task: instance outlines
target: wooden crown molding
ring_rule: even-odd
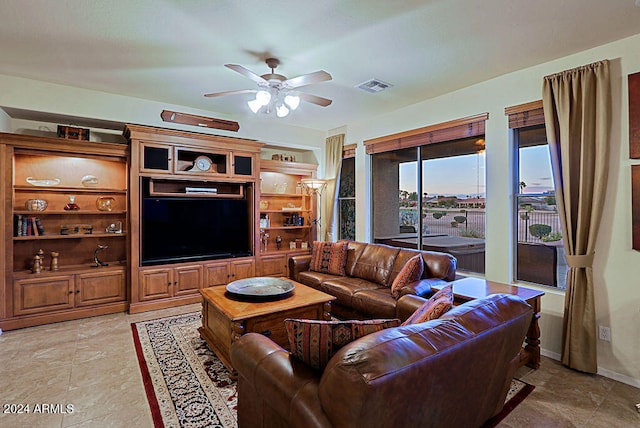
[[[237,122],[202,116],[195,115],[167,110],[163,110],[160,115],[163,121],[167,122],[178,123],[186,125],[217,129],[218,129],[236,132],[239,130],[239,123]]]

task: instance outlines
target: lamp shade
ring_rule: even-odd
[[[327,182],[326,180],[314,178],[306,178],[301,180],[302,186],[310,191],[314,192],[321,193],[325,186],[326,186]]]
[[[254,99],[255,100],[248,101],[247,103],[249,107],[253,113],[257,113],[260,109],[262,106],[262,105],[258,100]]]
[[[260,103],[261,106],[265,106],[268,105],[271,99],[271,93],[268,93],[270,92],[263,90],[261,90],[256,93],[256,97],[255,100]]]
[[[291,110],[295,110],[299,106],[300,100],[299,96],[293,95],[286,95],[284,99],[284,102],[288,105]]]
[[[276,107],[276,113],[278,117],[286,117],[289,113],[289,109],[283,104],[281,104]]]

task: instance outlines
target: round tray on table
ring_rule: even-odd
[[[233,281],[226,286],[226,291],[233,296],[241,298],[263,300],[283,298],[292,292],[295,287],[292,282],[284,279],[269,277],[254,277]]]

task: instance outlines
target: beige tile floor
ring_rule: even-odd
[[[133,315],[122,313],[5,332],[0,336],[0,403],[3,411],[7,405],[30,404],[32,414],[0,414],[0,428],[25,427],[152,427],[152,421],[133,345],[130,323],[143,320],[199,310],[199,304]],[[640,402],[640,389],[599,376],[582,374],[566,369],[554,360],[544,358],[540,370],[521,369],[518,374],[520,378],[536,386],[532,394],[501,423],[499,427],[640,427],[640,415],[635,408],[635,403]],[[33,413],[34,406],[40,404],[73,405],[73,413]]]

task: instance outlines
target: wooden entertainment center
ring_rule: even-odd
[[[295,188],[301,178],[315,177],[317,165],[259,159],[263,143],[250,140],[127,124],[123,133],[130,144],[105,143],[0,133],[1,188],[3,226],[1,230],[3,274],[0,278],[0,329],[7,330],[128,310],[133,313],[202,301],[199,289],[225,284],[236,279],[257,276],[285,276],[289,255],[310,252],[300,244],[314,240],[311,221],[315,216],[312,198]],[[240,200],[247,209],[248,235],[245,254],[197,259],[151,262],[143,260],[142,210],[144,197],[152,199]],[[291,218],[300,216],[303,224],[292,224]],[[269,215],[270,223],[261,225],[260,218]],[[265,232],[271,236],[264,246]]]

